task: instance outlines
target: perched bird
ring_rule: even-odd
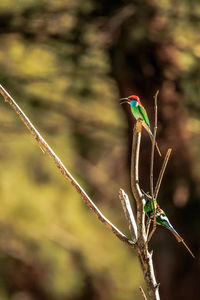
[[[161,209],[156,200],[154,200],[155,211],[156,217],[156,223],[159,225],[161,225],[170,230],[177,240],[178,242],[182,242],[194,259],[194,255],[192,252],[186,244],[181,236],[179,235],[171,224],[164,211]],[[145,202],[144,210],[148,218],[149,218],[152,220],[154,220],[154,215],[153,202],[151,196],[143,192],[145,198],[146,204]]]
[[[153,140],[153,134],[150,128],[150,123],[145,109],[142,105],[139,97],[134,95],[133,95],[126,98],[121,98],[120,100],[120,104],[128,103],[131,107],[131,111],[136,120],[139,119],[143,122],[141,123],[148,133],[151,139],[152,142]],[[156,147],[159,154],[161,157],[161,153],[157,144],[156,142]]]

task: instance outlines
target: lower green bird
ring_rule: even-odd
[[[159,225],[161,225],[170,230],[177,240],[178,242],[182,242],[194,259],[194,255],[192,252],[186,244],[181,236],[179,235],[171,224],[164,211],[161,209],[156,200],[154,200],[155,209],[156,219],[156,223]],[[149,218],[152,220],[154,220],[154,211],[152,197],[147,194],[143,192],[145,199],[146,203],[144,207],[144,210],[148,218]]]

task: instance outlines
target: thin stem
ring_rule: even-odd
[[[44,152],[46,152],[54,162],[65,178],[73,185],[77,192],[78,192],[85,203],[93,212],[100,221],[110,230],[122,241],[129,245],[129,246],[133,248],[134,247],[134,243],[130,240],[116,227],[106,218],[93,202],[84,190],[79,184],[73,177],[47,143],[36,129],[25,114],[17,104],[14,100],[2,86],[0,84],[0,92],[4,98],[6,102],[8,102],[14,110],[19,116],[22,121],[36,140],[40,148],[42,148]]]
[[[159,191],[163,176],[168,162],[172,149],[170,148],[169,148],[166,154],[165,158],[163,162],[163,164],[160,171],[158,179],[156,185],[154,195],[154,199],[158,199],[157,198]]]
[[[147,300],[147,298],[142,287],[141,286],[139,287],[142,295],[145,300]]]
[[[154,159],[155,145],[156,141],[157,125],[157,98],[159,91],[157,91],[154,97],[155,103],[154,107],[155,113],[154,130],[153,138],[152,142],[151,157],[150,174],[150,191],[152,199],[153,209],[153,228],[148,238],[148,242],[149,242],[152,236],[156,229],[156,209],[154,201],[154,186],[153,179],[154,163]]]
[[[155,105],[154,108],[155,112],[154,129],[153,137],[152,141],[151,156],[150,173],[150,191],[152,198],[153,201],[154,190],[153,186],[154,186],[153,182],[153,178],[154,162],[155,146],[156,141],[157,125],[157,96],[159,92],[160,91],[157,91],[154,97],[155,101]]]

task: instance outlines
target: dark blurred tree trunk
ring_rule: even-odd
[[[96,15],[106,16],[101,30],[105,30],[105,44],[108,48],[112,64],[112,75],[117,82],[122,97],[126,97],[132,94],[138,95],[141,99],[148,112],[151,124],[153,124],[154,113],[153,108],[154,104],[153,96],[159,88],[158,107],[159,111],[157,140],[164,157],[168,147],[172,147],[173,151],[161,190],[162,197],[158,198],[162,206],[173,209],[172,200],[176,206],[181,207],[181,212],[176,223],[184,225],[178,228],[191,246],[193,238],[190,233],[195,231],[192,214],[195,206],[189,205],[188,200],[193,198],[194,181],[192,175],[192,161],[188,136],[185,124],[186,117],[180,105],[181,97],[181,90],[179,89],[180,71],[176,63],[175,42],[170,35],[167,23],[162,21],[159,17],[156,7],[148,1],[135,1],[124,6],[121,1],[111,2],[102,1],[97,6]],[[163,251],[158,255],[156,250],[154,256],[159,283],[160,281],[161,299],[191,299],[192,295],[198,295],[198,288],[196,278],[197,269],[189,254],[177,245],[175,240],[170,240],[170,236],[162,230],[156,231],[157,242],[153,239],[152,245],[154,249],[164,247],[169,250],[169,243],[175,248],[170,251]],[[144,133],[142,139],[140,170],[141,185],[147,192],[149,189],[149,172],[151,143],[148,135]],[[123,105],[129,125],[129,140],[131,145],[132,128],[134,120],[130,113],[129,106]],[[184,259],[184,268],[188,269],[187,278],[184,279],[185,283],[182,287],[181,266]],[[155,175],[157,175],[162,161],[157,155]],[[179,262],[176,270],[172,255]],[[185,221],[187,217],[190,227]],[[130,158],[127,163],[130,167]],[[166,239],[161,238],[163,233]],[[189,209],[190,213],[185,216]],[[176,251],[175,255],[171,251]]]

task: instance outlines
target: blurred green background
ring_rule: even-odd
[[[150,246],[154,251],[155,270],[160,287],[161,299],[198,299],[200,295],[199,279],[200,275],[199,251],[200,225],[200,173],[200,75],[200,5],[198,0],[157,1],[77,0],[2,0],[0,4],[0,82],[11,94],[61,159],[106,216],[125,233],[129,235],[118,197],[119,188],[123,187],[130,196],[130,153],[132,129],[134,121],[127,106],[121,107],[117,99],[133,94],[139,95],[153,123],[153,96],[159,88],[158,142],[163,153],[171,146],[173,150],[160,193],[159,203],[166,211],[172,223],[194,252],[197,259],[192,259],[184,247],[178,244],[172,235],[161,227],[157,229]],[[84,300],[116,300],[143,299],[138,288],[145,285],[136,255],[101,224],[85,205],[71,185],[65,180],[48,157],[44,155],[17,116],[2,98],[0,113],[0,200],[0,299],[11,300]],[[140,164],[140,181],[144,190],[149,191],[149,164],[151,143],[145,132],[143,136]],[[155,175],[157,177],[162,161],[156,156]]]

